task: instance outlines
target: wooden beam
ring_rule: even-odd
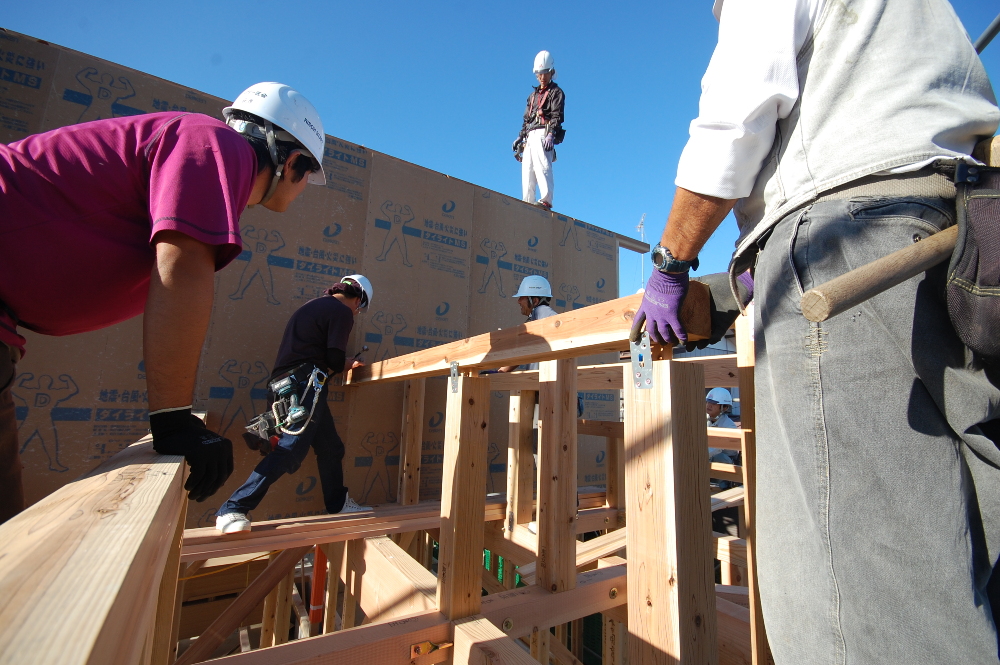
[[[726,563],[746,568],[748,562],[746,540],[724,534],[712,533],[716,545],[714,553],[714,558]]]
[[[343,598],[343,609],[341,614],[342,624],[342,629],[352,628],[359,624],[357,613],[360,598],[362,594],[362,579],[364,572],[363,565],[358,565],[361,558],[360,554],[363,549],[363,539],[356,539],[348,542],[346,546],[343,574],[344,587]]]
[[[606,505],[613,509],[623,509],[625,505],[625,479],[624,434],[620,437],[607,437],[606,450],[606,467],[607,471],[606,494]],[[614,528],[621,525],[614,523],[609,528]]]
[[[623,389],[623,379],[624,363],[577,366],[578,390],[608,390]],[[507,373],[490,374],[491,390],[505,391],[510,390],[538,390],[539,377],[539,370],[524,370]]]
[[[572,358],[540,362],[539,453],[538,507],[537,513],[538,533],[538,584],[552,593],[572,589],[576,579],[575,553],[577,498],[577,461],[578,443],[576,427],[577,419],[576,360]]]
[[[484,548],[497,553],[506,560],[511,560],[520,566],[536,560],[537,536],[529,531],[527,527],[520,525],[516,525],[513,531],[507,532],[500,523],[494,522],[486,524],[484,531]]]
[[[277,600],[275,608],[275,618],[274,645],[284,644],[288,641],[290,624],[290,618],[292,610],[292,588],[295,583],[294,571],[295,562],[292,567],[288,570],[284,578],[279,583],[277,587]]]
[[[624,624],[608,614],[602,614],[602,665],[624,665],[624,659],[626,648],[625,643],[627,636]]]
[[[755,349],[752,318],[744,315],[736,320],[737,359],[741,408],[741,424],[745,430],[742,441],[744,486],[745,490],[744,507],[746,554],[746,564],[750,599],[749,618],[751,629],[751,648],[753,665],[763,665],[773,662],[767,639],[758,591],[757,569],[755,561],[755,500],[756,494],[755,393],[754,375]]]
[[[533,433],[534,410],[537,392],[529,390],[511,392],[510,396],[508,426],[507,502],[507,516],[504,526],[505,531],[512,533],[516,525],[529,523],[532,519],[534,499],[534,480]]]
[[[310,547],[299,547],[282,551],[268,566],[227,608],[176,661],[174,665],[190,665],[207,659],[239,626],[242,621],[294,567],[297,562],[309,551]],[[280,616],[277,617],[276,632],[281,631]]]
[[[182,509],[187,500],[182,490],[184,467],[183,457],[157,455],[148,436],[0,525],[0,663],[108,664],[139,662],[156,613],[156,599]]]
[[[626,547],[626,529],[618,529],[587,541],[576,541],[576,547],[575,568],[579,568],[595,562],[600,559],[611,555]],[[534,584],[536,571],[536,565],[532,562],[519,567],[518,571],[526,584]]]
[[[704,380],[706,388],[721,387],[737,387],[739,383],[737,368],[737,354],[725,354],[723,355],[700,356],[676,359],[676,362],[698,364],[704,369]]]
[[[641,293],[559,314],[555,316],[484,334],[389,359],[349,371],[346,384],[355,384],[376,381],[387,381],[449,374],[451,362],[457,362],[463,371],[474,371],[510,365],[575,357],[603,352],[627,349],[632,320],[641,302]],[[690,340],[707,339],[711,329],[708,288],[693,281],[681,312]]]
[[[741,483],[745,480],[742,471],[742,467],[733,464],[717,463],[710,463],[709,477],[712,478]]]
[[[485,488],[487,476],[488,421],[490,409],[489,379],[467,376],[459,376],[448,381],[446,406],[438,571],[437,605],[442,614],[452,620],[479,613],[481,592],[480,586],[483,550],[483,515],[485,511]]]
[[[327,543],[320,546],[327,558],[327,570],[326,581],[327,585],[325,597],[324,622],[322,632],[329,633],[337,630],[339,585],[345,556],[346,542],[337,542],[335,543]]]
[[[544,665],[549,665],[550,661],[550,654],[551,634],[549,630],[537,628],[532,631],[530,638],[530,654],[533,660]]]
[[[544,630],[569,621],[623,605],[627,597],[626,565],[619,565],[578,573],[575,588],[555,595],[535,584],[483,597],[481,614],[503,629],[508,636],[516,638],[529,636],[533,629]]]
[[[437,577],[424,568],[388,537],[383,536],[361,540],[357,549],[360,559],[354,562],[357,569],[361,571],[361,582],[360,605],[366,616],[373,622],[381,622],[423,611],[437,609],[436,599]]]
[[[404,396],[401,435],[401,454],[399,472],[399,488],[396,500],[403,505],[416,505],[419,501],[420,479],[420,464],[422,452],[423,421],[426,386],[426,379],[419,378],[404,381]]]
[[[550,641],[549,646],[551,657],[562,665],[584,665],[582,661],[577,658],[559,639],[554,639]]]
[[[276,585],[266,595],[263,602],[261,631],[259,641],[260,648],[266,648],[274,645],[274,638],[276,622],[276,610],[278,602],[279,590]],[[278,552],[272,552],[268,558],[268,566],[276,559],[279,554]]]
[[[473,616],[454,621],[454,663],[482,665],[537,665],[536,661],[521,647],[483,616]]]
[[[577,434],[584,435],[601,436],[611,438],[624,438],[624,423],[617,421],[598,421],[581,419],[577,421]]]
[[[704,377],[701,365],[661,360],[652,363],[652,389],[638,389],[630,380],[625,387],[625,422],[626,486],[628,519],[627,548],[633,575],[629,582],[629,662],[718,664],[714,602],[714,575],[711,559],[708,481],[708,467],[705,463]]]
[[[642,254],[648,253],[650,251],[650,247],[648,243],[616,233],[619,248],[627,249]]]

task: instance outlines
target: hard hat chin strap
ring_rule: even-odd
[[[262,198],[259,204],[264,205],[273,195],[283,174],[284,164],[279,162],[274,130],[271,122],[265,120],[264,124],[267,143],[272,162],[276,168],[268,190]]]

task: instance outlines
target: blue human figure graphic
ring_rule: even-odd
[[[224,364],[219,373],[221,378],[233,387],[233,396],[225,406],[221,420],[223,435],[233,426],[238,415],[242,413],[244,421],[248,422],[262,410],[263,406],[259,409],[255,406],[253,398],[253,390],[266,387],[270,372],[262,361],[256,361],[252,366],[248,361],[241,362],[231,359]]]
[[[132,97],[136,94],[134,88],[128,79],[122,76],[116,77],[109,73],[101,73],[96,68],[88,67],[77,73],[76,79],[79,84],[86,89],[92,99],[91,103],[83,112],[77,122],[81,123],[101,119],[106,119],[115,117],[112,106],[121,100]]]
[[[413,267],[409,261],[404,231],[404,227],[415,218],[411,208],[407,205],[395,204],[388,200],[380,208],[385,219],[390,225],[385,237],[380,255],[376,259],[383,262],[393,245],[397,246],[403,258],[403,265],[407,267]]]
[[[574,245],[576,250],[581,251],[576,225],[572,219],[567,218],[563,220],[565,226],[562,238],[558,246],[565,246],[570,235],[572,234]]]
[[[257,229],[252,226],[245,226],[241,233],[245,247],[250,253],[250,257],[241,275],[238,285],[235,290],[229,297],[233,300],[242,299],[255,277],[259,276],[269,304],[276,305],[281,304],[274,295],[274,288],[272,271],[268,259],[271,254],[283,248],[285,243],[279,231],[269,231],[263,228]]]
[[[495,279],[501,297],[506,297],[503,287],[502,280],[502,274],[499,265],[499,260],[506,255],[507,251],[503,242],[491,242],[488,238],[484,238],[480,245],[487,257],[488,262],[479,293],[486,293],[486,287],[491,279]]]
[[[372,462],[363,485],[362,502],[368,503],[370,494],[376,482],[381,482],[384,489],[387,501],[391,502],[395,500],[393,492],[396,483],[391,482],[387,462],[387,455],[398,448],[399,442],[394,432],[376,434],[370,431],[361,442],[361,447],[372,456]]]
[[[57,405],[70,399],[79,392],[78,386],[69,375],[59,375],[58,382],[49,375],[40,375],[36,381],[32,373],[20,375],[11,394],[26,405],[25,416],[19,426],[20,451],[22,455],[30,444],[37,441],[48,459],[49,471],[62,473],[69,470],[59,459],[60,448],[56,424],[52,417],[52,411]]]
[[[403,315],[387,315],[380,310],[368,323],[381,335],[381,341],[373,356],[376,362],[398,355],[394,337],[407,328],[407,324]]]

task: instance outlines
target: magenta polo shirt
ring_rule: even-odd
[[[182,114],[166,112],[96,121],[65,127],[0,146],[0,341],[23,349],[24,339],[14,330],[16,325],[46,335],[67,335],[99,329],[136,316],[144,310],[154,257],[153,243],[161,230],[177,231],[218,248],[216,270],[228,265],[242,250],[238,219],[247,204],[256,174],[256,155],[245,139],[220,121],[202,114]]]

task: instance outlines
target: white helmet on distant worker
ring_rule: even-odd
[[[733,404],[733,400],[730,392],[725,388],[717,387],[710,390],[706,397],[706,402],[709,402],[722,405],[727,405],[731,407]]]
[[[542,50],[535,56],[534,63],[533,72],[536,73],[554,69],[554,59],[550,52]]]
[[[238,120],[232,120],[232,110],[239,110],[251,113],[279,127],[289,136],[282,136],[282,132],[268,132],[267,140],[271,148],[273,140],[291,140],[300,144],[319,166],[319,170],[309,173],[307,181],[311,184],[326,185],[326,179],[322,164],[325,144],[325,136],[322,122],[316,109],[301,93],[286,85],[274,82],[262,82],[251,86],[241,93],[231,105],[222,110],[227,124],[244,134]],[[272,149],[272,159],[276,159],[276,152]]]
[[[344,277],[340,282],[349,284],[353,283],[360,287],[364,294],[361,305],[362,308],[366,308],[370,306],[373,298],[373,290],[372,285],[369,279],[363,275],[359,274],[355,274]]]
[[[524,278],[520,284],[518,291],[514,295],[515,298],[525,296],[530,297],[551,298],[552,294],[551,287],[547,279],[539,275],[529,275]]]

